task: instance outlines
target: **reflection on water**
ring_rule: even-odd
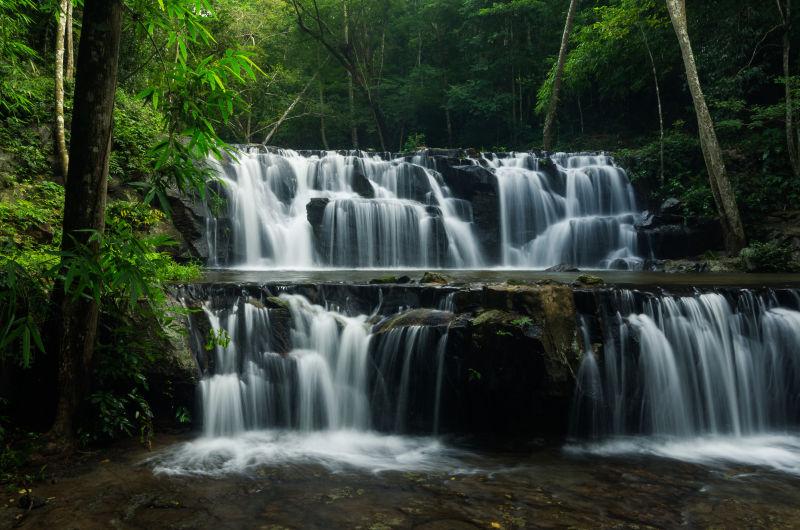
[[[713,436],[689,438],[665,437],[617,437],[597,443],[571,444],[565,447],[565,454],[570,455],[590,455],[606,457],[642,456],[654,456],[711,466],[739,465],[758,466],[800,476],[800,437],[781,434],[763,434],[743,437],[727,436]]]
[[[426,269],[365,269],[347,270],[343,269],[279,270],[209,269],[204,272],[202,282],[207,283],[290,283],[340,282],[365,283],[376,278],[409,276],[412,280],[419,280]],[[593,276],[601,277],[607,284],[619,285],[708,286],[736,286],[747,287],[770,286],[800,286],[800,274],[697,273],[673,274],[657,272],[590,271]],[[464,270],[443,270],[444,275],[454,283],[490,283],[494,282],[551,280],[568,283],[576,280],[583,272],[552,272],[510,269]]]

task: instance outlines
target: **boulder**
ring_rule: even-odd
[[[474,231],[485,260],[490,263],[498,263],[500,259],[500,245],[499,200],[497,183],[495,175],[489,170],[479,165],[451,165],[452,160],[444,160],[437,166],[445,183],[456,198],[469,201],[472,206],[472,215]]]
[[[311,226],[314,239],[315,249],[320,256],[330,256],[330,242],[328,238],[323,236],[323,223],[326,208],[331,201],[329,198],[312,198],[306,206],[307,217],[308,221]]]
[[[429,193],[431,192],[431,186],[428,174],[424,168],[418,165],[406,163],[401,163],[396,167],[397,175],[397,193],[400,198],[408,199],[424,203],[428,202]]]
[[[354,192],[365,198],[375,198],[375,190],[372,184],[366,175],[365,169],[363,166],[363,161],[360,159],[354,159],[354,164],[353,164],[350,176],[350,184]]]
[[[676,198],[672,197],[663,201],[659,209],[661,214],[670,215],[681,215],[683,210],[683,206],[680,200]]]
[[[379,334],[388,332],[395,329],[412,326],[439,327],[447,327],[455,316],[449,312],[431,309],[412,309],[387,318],[378,323],[373,330],[373,333]]]
[[[545,269],[545,272],[579,272],[580,269],[573,265],[566,263],[560,263],[562,264],[555,265]]]
[[[449,283],[449,279],[441,273],[426,271],[420,280],[420,284],[436,284],[445,285]]]

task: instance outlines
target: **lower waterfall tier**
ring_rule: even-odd
[[[504,433],[597,438],[624,435],[665,435],[683,437],[711,435],[742,436],[791,431],[800,425],[800,295],[793,289],[752,290],[730,289],[675,295],[605,288],[590,289],[551,284],[537,285],[283,285],[254,286],[188,286],[179,293],[186,306],[203,310],[191,313],[191,331],[202,379],[198,387],[206,436],[229,435],[260,429],[383,431],[393,433]]]

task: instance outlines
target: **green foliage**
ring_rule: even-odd
[[[26,268],[10,255],[3,253],[0,257],[0,362],[9,359],[25,367],[30,367],[34,354],[45,352],[40,328],[46,316],[45,311],[49,286],[48,280],[36,271]]]
[[[30,28],[32,20],[28,12],[35,8],[35,4],[30,0],[0,0],[0,116],[26,110],[31,104],[32,94],[23,82],[30,73],[30,65],[37,55],[25,40],[26,33]]]
[[[183,424],[187,424],[191,422],[191,415],[188,409],[184,406],[177,406],[175,413],[176,422]]]
[[[411,133],[406,139],[403,146],[403,152],[414,152],[419,150],[425,147],[425,137],[424,133]]]
[[[520,317],[522,318],[512,320],[510,323],[514,326],[522,328],[528,326],[532,324],[532,320],[528,317]]]
[[[135,201],[124,201],[120,200],[112,203],[106,208],[106,217],[107,221],[116,231],[120,227],[125,226],[135,231],[148,231],[156,226],[163,221],[165,217],[163,212],[152,208],[144,203]]]
[[[0,245],[13,245],[18,249],[32,249],[36,247],[53,248],[61,241],[60,229],[64,191],[61,185],[48,181],[18,183],[0,202]]]
[[[124,90],[117,90],[114,117],[114,136],[109,175],[113,179],[123,182],[142,181],[147,180],[154,170],[151,151],[163,138],[164,116],[138,98],[130,95]]]
[[[137,96],[150,101],[154,110],[160,110],[165,117],[165,138],[154,146],[151,151],[154,172],[148,182],[147,202],[157,198],[165,211],[170,211],[164,190],[173,185],[182,190],[194,190],[204,197],[207,183],[212,176],[207,168],[197,163],[212,155],[218,158],[232,154],[230,147],[218,134],[216,127],[229,121],[236,107],[243,104],[236,86],[256,79],[256,72],[262,72],[245,51],[232,47],[220,52],[214,48],[215,40],[207,27],[216,16],[211,2],[206,0],[167,0],[155,4],[145,1],[131,1],[132,8],[143,17],[138,31],[141,36],[153,42],[160,36],[166,36],[166,49],[174,55],[174,60],[161,59],[161,69],[155,71],[151,86],[141,91]]]
[[[740,252],[740,259],[742,268],[749,272],[793,272],[797,270],[797,264],[793,258],[793,251],[791,247],[783,245],[776,241],[770,241],[766,242],[754,242]]]
[[[139,393],[135,388],[125,395],[105,391],[93,393],[89,398],[89,404],[94,409],[93,420],[84,426],[79,432],[79,439],[85,445],[95,442],[111,440],[122,435],[127,436],[138,434],[141,442],[149,446],[153,435],[152,412],[147,401]]]
[[[211,351],[218,347],[223,348],[227,348],[230,343],[231,338],[225,329],[220,329],[216,330],[212,329],[209,331],[206,343],[204,347],[207,351]]]

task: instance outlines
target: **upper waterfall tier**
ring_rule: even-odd
[[[542,159],[531,153],[467,155],[457,152],[433,156],[426,153],[407,157],[353,152],[307,152],[242,148],[234,160],[213,163],[220,178],[210,186],[222,200],[210,200],[206,231],[210,266],[263,269],[364,268],[474,268],[505,267],[540,269],[562,264],[587,268],[637,269],[642,266],[634,222],[639,216],[631,185],[624,170],[616,166],[610,156],[557,154]]]

